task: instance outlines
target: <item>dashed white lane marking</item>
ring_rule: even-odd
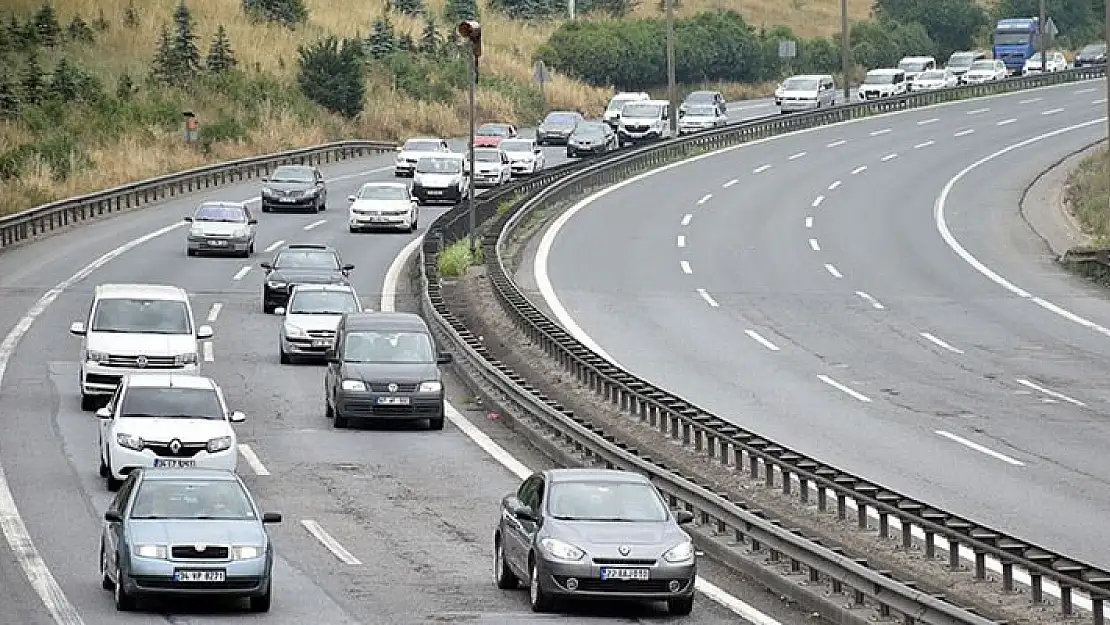
[[[839,180],[837,180],[833,182],[827,187],[827,190],[831,191],[837,189],[843,183]]]
[[[824,266],[829,273],[835,278],[841,278],[844,276],[840,272],[834,265],[826,263]]]
[[[754,330],[749,329],[744,331],[748,336],[770,351],[780,351],[779,347],[764,337]]]
[[[926,332],[921,332],[920,335],[927,340],[944,349],[957,354],[964,354],[964,351],[959,349],[930,333]]]
[[[807,216],[805,219],[805,227],[810,230],[813,226],[814,218],[811,216]]]
[[[870,136],[877,136],[885,134],[891,132],[892,128],[884,128],[886,129],[882,129],[870,132]]]
[[[1038,102],[1042,100],[1044,98],[1040,97],[1034,97],[1036,98],[1025,99],[1020,101],[1019,104],[1028,104]]]
[[[325,219],[321,219],[306,225],[303,229],[307,231],[311,230],[317,227],[326,223],[328,221]]]
[[[686,237],[682,235],[678,235],[676,242],[677,247],[682,248],[686,248]]]
[[[795,153],[788,157],[788,160],[795,160],[803,157],[808,153],[803,151],[804,152]]]
[[[300,521],[304,528],[337,558],[342,562],[349,565],[362,565],[361,561],[349,552],[316,521],[308,519],[305,519]]]
[[[857,167],[850,172],[851,175],[855,175],[863,172],[867,170],[867,166],[863,165]]]
[[[939,118],[928,118],[930,119],[921,120],[917,122],[916,122],[918,126],[934,123],[939,121]]]
[[[916,144],[914,147],[916,149],[920,149],[926,147],[928,147],[935,144],[935,141],[931,140],[929,140],[924,142]]]
[[[722,185],[724,189],[725,188],[729,188],[735,185],[736,184],[738,184],[739,180],[737,179],[732,179]]]
[[[953,441],[966,447],[1007,463],[1016,466],[1024,466],[1024,463],[984,446],[962,437],[943,430],[935,430],[936,434]]]
[[[819,245],[818,240],[814,238],[810,238],[808,242],[810,246],[813,251],[820,251],[821,249]]]
[[[758,174],[763,172],[771,168],[771,165],[767,164],[766,164],[753,169],[753,174]]]
[[[688,214],[684,215],[680,223],[680,225],[685,227],[689,225],[692,219],[693,214]]]
[[[1042,112],[1041,114],[1044,115],[1050,115],[1062,112],[1065,109],[1061,108],[1052,108],[1054,109],[1049,109]]]
[[[897,158],[898,154],[896,153],[891,153],[884,156],[880,159],[882,162],[886,162],[895,159],[893,158]]]
[[[825,197],[820,195],[815,198],[811,204],[811,208],[816,208],[820,206],[824,199],[824,198]]]
[[[689,262],[685,260],[680,261],[680,266],[683,272],[688,275],[692,275],[692,268]]]
[[[1026,379],[1017,379],[1016,381],[1023,386],[1036,390],[1044,394],[1059,400],[1067,402],[1080,407],[1086,407],[1086,404],[1083,402],[1063,394],[1052,390]]]
[[[1084,89],[1080,89],[1073,92],[1076,94],[1084,94],[1093,92],[1096,90],[1093,88],[1086,88]]]
[[[271,475],[252,448],[247,443],[241,443],[237,445],[239,453],[257,476],[267,476]]]
[[[872,307],[878,310],[882,310],[886,307],[875,298],[866,292],[861,291],[856,291],[855,294],[866,301],[870,303]]]
[[[954,133],[953,137],[960,137],[969,135],[975,133],[974,129],[966,129],[961,131]]]
[[[832,148],[837,147],[845,144],[848,142],[845,140],[838,140],[827,144],[827,146],[825,147]]]
[[[1104,104],[1107,102],[1107,98],[1101,98],[1099,99],[1094,100],[1090,103],[1093,105]]]
[[[213,303],[210,308],[208,313],[206,319],[208,323],[212,323],[216,322],[220,313],[222,309],[223,305],[222,303]]]
[[[233,277],[232,279],[236,281],[242,280],[248,273],[252,269],[252,265],[246,265],[241,268]]]
[[[719,307],[719,303],[708,293],[706,289],[702,288],[698,288],[696,291],[708,305],[715,308]]]
[[[1003,126],[1011,124],[1016,122],[1018,120],[1015,118],[1009,118],[1007,119],[996,122],[997,127],[998,126]]]
[[[712,198],[714,196],[711,194],[707,194],[700,198],[696,204],[701,205],[705,204],[708,200]]]
[[[203,359],[206,362],[214,362],[214,349],[212,341],[206,341],[202,343]]]
[[[864,395],[824,374],[818,374],[817,378],[828,385],[848,395],[861,402],[870,403],[871,399]]]
[[[986,112],[988,112],[992,109],[988,108],[981,108],[972,110],[966,112],[967,115],[974,115]]]
[[[278,240],[273,243],[264,249],[265,252],[273,252],[278,248],[286,242],[283,240]]]

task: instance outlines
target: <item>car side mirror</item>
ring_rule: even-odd
[[[253,218],[252,219],[248,219],[247,224],[250,225],[256,225],[258,224],[258,220]]]
[[[356,201],[356,196],[354,195],[350,195],[351,196],[348,196],[347,200],[352,203]]]
[[[183,218],[185,222],[193,222],[194,220],[192,216],[187,216]]]
[[[107,419],[112,419],[112,410],[107,407],[101,407],[96,412],[96,416],[100,419],[109,420]]]
[[[342,270],[345,271],[350,271],[354,269],[356,265],[352,264],[346,264],[342,266]]]
[[[267,271],[267,272],[272,271],[273,268],[270,262],[264,262],[259,265],[262,269],[263,269]]]
[[[316,186],[323,186],[325,185],[325,181],[321,180],[317,180],[319,181],[316,181]]]
[[[453,363],[453,354],[445,352],[438,353],[437,364],[444,365]]]
[[[394,149],[395,152],[402,152],[403,150],[402,146],[396,146]]]
[[[239,411],[235,411],[231,413],[229,418],[230,422],[235,423],[241,423],[246,421],[246,416],[243,412]]]
[[[269,512],[265,512],[262,517],[262,522],[265,524],[274,524],[281,523],[283,518],[281,513]]]
[[[211,326],[207,325],[203,325],[198,328],[196,334],[197,338],[202,340],[211,338],[214,336],[214,332]]]
[[[325,350],[325,358],[327,362],[332,363],[337,363],[338,361],[337,354],[335,350],[330,348]]]
[[[471,173],[469,169],[465,169],[463,172],[463,176],[466,177],[470,177]]]
[[[261,182],[266,183],[270,180],[268,176],[265,176],[260,179]]]
[[[512,496],[506,499],[505,506],[507,510],[514,518],[525,521],[536,522],[536,517],[535,511],[530,507],[524,504],[516,496]]]
[[[119,523],[123,521],[122,515],[118,511],[110,510],[105,512],[104,516],[104,520],[110,522]]]
[[[538,148],[538,147],[534,149],[534,153],[537,155],[543,154],[542,153],[542,148]]]
[[[87,332],[85,323],[81,322],[73,322],[70,327],[70,333],[77,336],[84,336]]]
[[[695,517],[693,513],[687,510],[675,510],[674,514],[676,522],[681,525],[686,524],[693,522]]]

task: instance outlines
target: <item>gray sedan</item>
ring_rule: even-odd
[[[193,256],[202,253],[232,254],[243,257],[248,257],[254,253],[257,221],[245,204],[232,202],[208,201],[201,203],[192,215],[185,217],[185,221],[191,223],[187,236],[187,256]]]
[[[269,612],[271,604],[271,578],[274,554],[272,544],[263,524],[281,522],[281,514],[260,512],[240,478],[231,471],[199,469],[144,469],[131,472],[106,511],[99,556],[102,586],[106,590],[113,590],[117,611],[135,610],[139,599],[151,596],[214,595],[248,598],[251,612]]]
[[[523,482],[518,491],[503,498],[500,519],[494,536],[496,584],[503,589],[513,589],[526,580],[533,612],[549,612],[558,598],[666,601],[671,614],[689,615],[693,607],[697,569],[696,552],[689,535],[678,526],[694,520],[690,511],[670,511],[658,491],[647,478],[632,472],[588,469],[554,469],[533,474]]]

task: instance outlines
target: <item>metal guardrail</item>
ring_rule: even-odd
[[[337,162],[369,155],[395,151],[396,144],[387,142],[348,140],[205,166],[124,185],[98,192],[53,202],[0,218],[0,251],[20,243],[31,241],[59,230],[100,218],[106,215],[136,208],[187,193],[254,179],[264,176],[277,166],[291,164],[317,165]]]
[[[1064,263],[1073,263],[1096,264],[1110,268],[1110,248],[1073,248],[1065,251],[1060,260]]]
[[[505,242],[533,211],[561,205],[639,172],[692,155],[757,139],[896,109],[1102,77],[1106,67],[1101,66],[922,93],[735,125],[657,144],[590,163],[575,164],[478,199],[478,217],[494,220],[484,226],[483,247],[487,275],[500,302],[517,327],[580,382],[628,413],[699,454],[737,469],[808,504],[815,493],[819,510],[828,511],[832,500],[839,520],[848,518],[848,502],[855,502],[858,526],[866,529],[870,512],[878,516],[880,537],[889,537],[893,523],[901,527],[901,548],[913,549],[915,529],[923,535],[925,558],[937,558],[938,539],[946,541],[950,568],[958,571],[962,548],[974,554],[974,579],[986,581],[988,556],[1001,564],[1003,592],[1015,591],[1014,569],[1028,572],[1033,606],[1041,604],[1046,579],[1058,587],[1062,615],[1074,614],[1074,591],[1088,595],[1095,625],[1104,623],[1103,603],[1110,595],[1110,573],[934,507],[818,461],[737,426],[614,365],[586,347],[532,305],[510,277],[501,254]],[[581,417],[572,414],[494,358],[447,306],[440,287],[437,259],[443,248],[465,237],[466,204],[446,212],[434,222],[420,250],[424,283],[422,309],[441,337],[445,337],[485,383],[545,424],[549,434],[607,465],[646,472],[673,501],[696,513],[702,524],[731,533],[757,551],[765,545],[774,557],[787,555],[793,568],[806,567],[812,580],[830,579],[835,593],[850,588],[855,605],[870,597],[884,616],[897,611],[907,623],[980,625],[991,621],[868,567],[866,560],[854,559],[780,526],[760,515],[705,489],[625,447]]]

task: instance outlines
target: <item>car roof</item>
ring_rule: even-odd
[[[100,284],[95,289],[95,298],[110,298],[139,299],[187,301],[188,297],[184,289],[176,286],[149,284],[129,284],[118,283],[114,284]]]
[[[696,90],[698,91],[693,91],[688,94],[687,98],[694,95],[716,95],[720,93],[719,91],[707,90]]]
[[[798,79],[803,79],[818,80],[825,77],[827,75],[805,74],[803,75],[795,75],[788,78],[785,80]]]
[[[918,61],[923,62],[933,60],[935,60],[934,57],[928,56],[906,56],[901,59],[902,62],[909,61]]]
[[[422,156],[420,160],[454,159],[459,160],[464,160],[466,155],[454,152],[446,152],[438,154]]]
[[[344,284],[310,283],[305,283],[301,284],[296,284],[293,288],[294,292],[305,291],[316,291],[345,292],[354,293],[354,289],[352,285]]]
[[[901,73],[905,71],[898,68],[880,68],[878,69],[874,69],[867,72],[868,74],[879,75]]]
[[[197,468],[175,468],[171,469],[147,467],[140,467],[142,480],[166,480],[170,481],[183,480],[223,481],[238,482],[238,477],[233,471],[221,469]]]
[[[644,483],[651,483],[648,479],[641,474],[635,472],[612,469],[578,468],[562,468],[558,469],[550,469],[544,472],[545,476],[552,482],[604,481],[613,482]]]
[[[359,188],[362,189],[369,187],[384,187],[401,188],[408,189],[408,185],[404,183],[396,182],[391,182],[383,181],[381,182],[369,182],[364,184]]]
[[[482,124],[481,123],[481,127],[488,127],[492,126],[497,127],[511,127],[512,124],[505,122],[487,122]]]
[[[288,164],[286,165],[281,165],[275,168],[275,171],[279,169],[283,169],[290,170],[288,169],[297,170],[312,170],[317,169],[313,166],[308,165]]]
[[[568,110],[557,110],[551,111],[547,114],[547,118],[553,115],[574,115],[581,116],[581,114],[576,111]]]
[[[147,373],[128,377],[128,386],[134,388],[182,388],[208,390],[215,389],[217,385],[213,379],[205,376],[182,374]]]
[[[197,208],[206,207],[217,207],[215,206],[223,207],[244,208],[246,203],[220,200],[207,200],[198,203]]]
[[[335,254],[336,250],[330,246],[324,244],[308,243],[295,243],[291,244],[287,244],[278,249],[278,253],[288,250],[312,250],[332,252]]]
[[[406,143],[413,141],[423,141],[444,142],[445,139],[437,137],[421,136],[416,137],[412,137],[406,140]]]
[[[643,99],[647,99],[651,96],[645,92],[620,92],[614,95],[612,99],[628,99],[632,98]]]
[[[345,327],[348,331],[355,330],[413,330],[428,331],[427,325],[421,317],[413,313],[401,312],[364,312],[360,313],[345,313]]]

